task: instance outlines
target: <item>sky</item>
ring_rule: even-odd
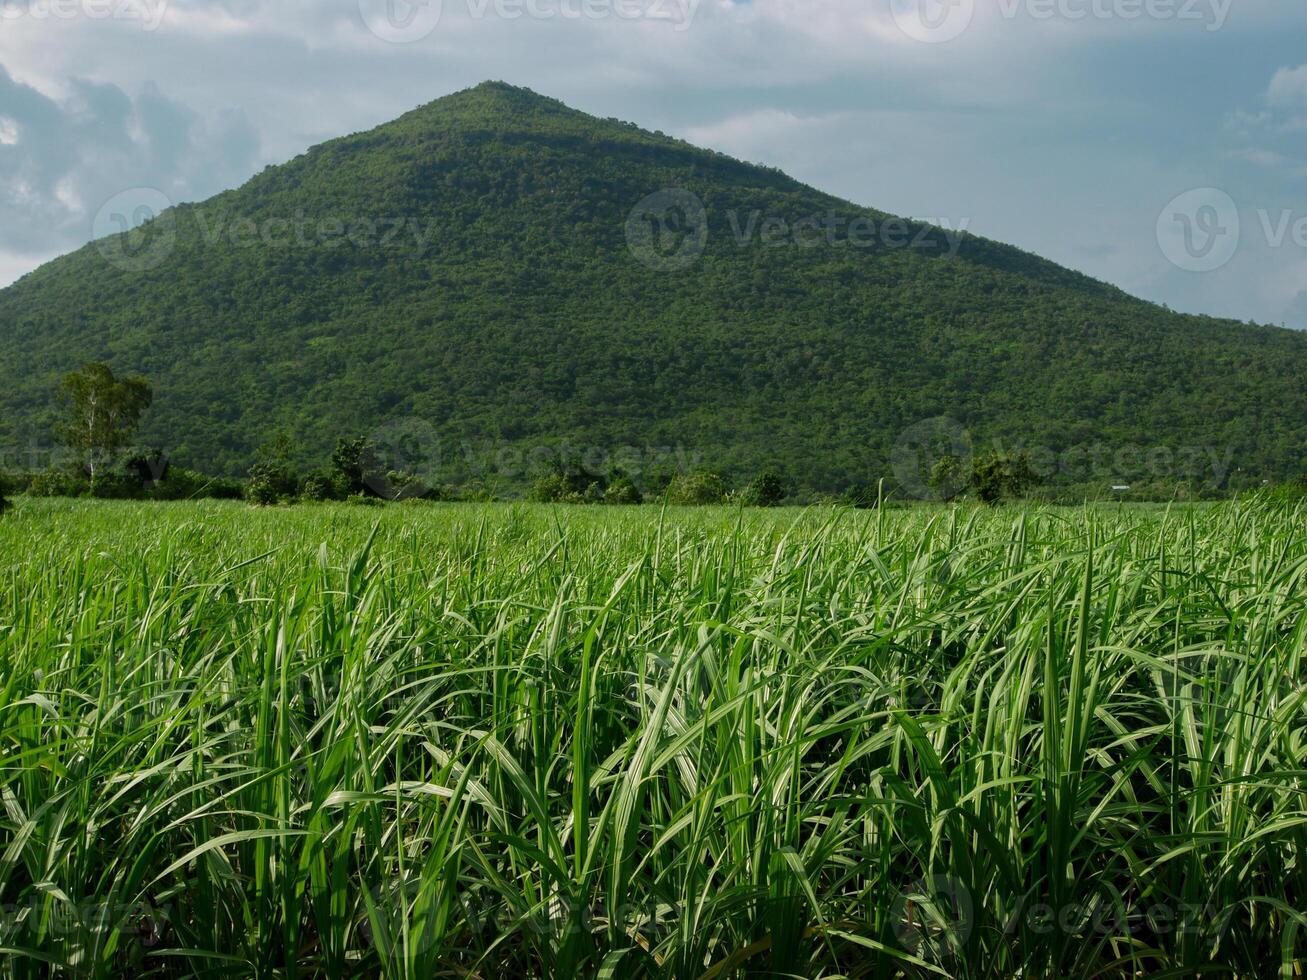
[[[1175,309],[1307,329],[1307,4],[1299,0],[418,0],[0,0],[0,286],[103,233],[106,204],[145,187],[171,202],[200,201],[324,140],[379,125],[416,106],[491,78],[525,86],[598,116],[616,116],[786,173],[850,201],[1008,242]]]

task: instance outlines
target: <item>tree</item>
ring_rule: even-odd
[[[532,502],[541,503],[583,503],[582,493],[574,489],[565,473],[560,470],[554,470],[542,474],[533,481],[528,491],[527,499]]]
[[[267,505],[294,498],[299,490],[300,476],[294,461],[294,443],[289,433],[282,429],[256,451],[256,462],[251,466],[246,487],[246,497],[250,502],[261,505]]]
[[[299,488],[299,496],[301,500],[320,502],[338,499],[335,482],[329,475],[319,472],[315,472],[307,475],[302,481]]]
[[[641,504],[643,499],[642,495],[631,479],[623,472],[617,471],[609,479],[607,488],[604,493],[603,503],[610,505],[628,506]]]
[[[774,507],[779,505],[784,498],[786,493],[785,485],[781,477],[772,471],[766,471],[758,476],[746,489],[744,495],[744,501],[748,506],[761,507]]]
[[[930,486],[934,498],[943,502],[956,500],[968,491],[985,504],[994,505],[1006,498],[1018,498],[1038,482],[1031,466],[1029,455],[1024,452],[1009,454],[992,452],[986,455],[965,459],[955,456],[943,456],[935,464],[931,471]]]
[[[1027,453],[1005,454],[995,452],[975,459],[972,464],[971,485],[977,496],[984,503],[990,505],[997,504],[1006,497],[1019,497],[1037,482]]]
[[[725,500],[728,490],[724,479],[716,473],[705,471],[681,475],[672,480],[666,491],[668,504],[678,506],[699,506],[719,504]]]
[[[534,502],[579,504],[604,502],[607,481],[588,472],[574,461],[559,457],[551,460],[532,482],[528,491],[528,499]]]
[[[117,378],[109,367],[102,363],[92,362],[62,378],[62,394],[69,413],[67,420],[58,427],[58,435],[69,447],[83,454],[92,492],[96,489],[97,475],[117,451],[129,445],[141,416],[153,403],[153,392],[148,383],[141,377]]]
[[[929,480],[929,487],[935,499],[944,502],[955,500],[966,490],[972,479],[974,468],[968,468],[967,461],[952,455],[946,455],[939,458],[932,468]]]
[[[330,461],[332,474],[338,493],[343,497],[372,494],[389,497],[394,494],[381,492],[390,489],[382,476],[375,448],[366,438],[338,439]]]

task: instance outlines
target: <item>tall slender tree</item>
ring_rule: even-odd
[[[58,435],[69,447],[82,454],[93,493],[96,487],[98,473],[115,453],[129,445],[142,415],[152,405],[153,393],[149,384],[141,377],[117,378],[107,364],[92,362],[65,376],[62,382],[63,399],[69,416],[58,428]]]

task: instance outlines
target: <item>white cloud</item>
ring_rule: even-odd
[[[176,201],[205,197],[247,176],[258,155],[258,136],[239,112],[218,113],[206,118],[166,97],[157,86],[147,85],[134,97],[113,85],[69,79],[66,97],[55,99],[13,78],[0,66],[0,103],[5,121],[0,130],[0,246],[10,256],[7,268],[13,268],[14,256],[28,254],[34,263],[54,251],[75,248],[91,238],[91,221],[100,204],[126,188],[155,186]]]
[[[1307,107],[1307,65],[1294,68],[1281,68],[1274,75],[1267,91],[1267,100],[1271,105],[1279,107]]]
[[[1244,161],[1258,166],[1272,168],[1282,167],[1289,163],[1288,159],[1282,154],[1272,150],[1254,147],[1247,147],[1231,151],[1229,155],[1231,159]]]

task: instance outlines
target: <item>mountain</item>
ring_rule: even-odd
[[[523,89],[488,83],[431,103],[377,129],[328,142],[203,203],[174,206],[137,231],[101,240],[47,264],[0,293],[0,444],[21,447],[48,436],[60,374],[90,359],[150,378],[157,396],[140,439],[166,448],[177,461],[214,473],[240,473],[271,431],[289,428],[308,457],[323,458],[340,435],[373,433],[427,459],[439,452],[441,479],[516,481],[560,444],[597,460],[622,446],[631,469],[666,467],[670,449],[739,478],[770,467],[811,489],[834,490],[891,475],[896,445],[954,429],[927,419],[954,419],[975,446],[1038,446],[1051,479],[1089,484],[1173,474],[1189,459],[1199,479],[1258,480],[1300,470],[1307,446],[1307,335],[1175,313],[1011,247],[886,215],[826,195],[786,176],[614,120],[600,120]]]

